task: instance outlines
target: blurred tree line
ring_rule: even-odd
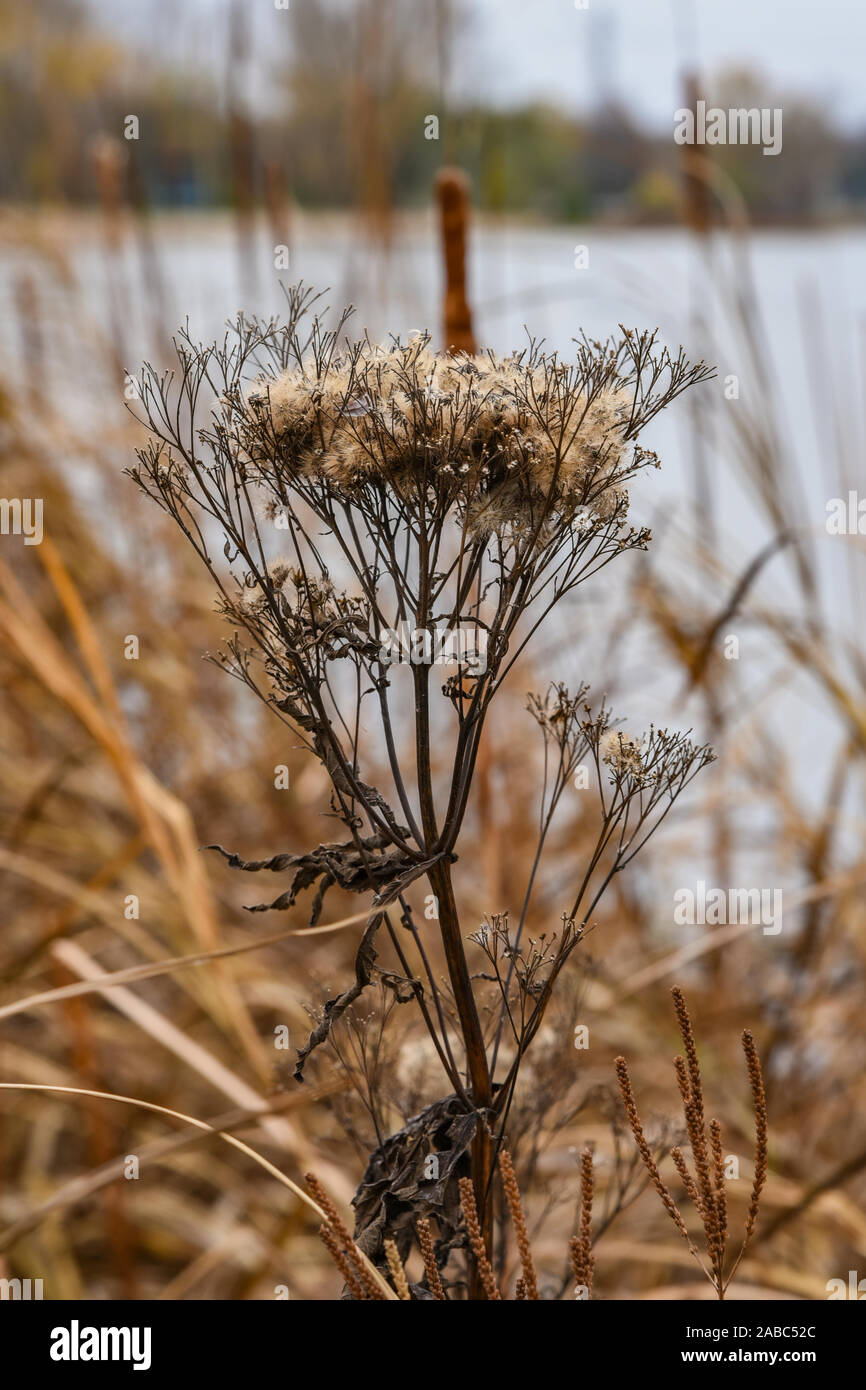
[[[435,170],[456,161],[470,173],[478,206],[489,212],[525,213],[551,221],[603,216],[630,222],[665,222],[677,216],[682,154],[671,133],[647,132],[615,101],[583,120],[541,102],[503,110],[446,98],[453,59],[483,46],[483,34],[472,34],[450,0],[308,0],[285,15],[280,42],[266,56],[268,95],[264,102],[233,78],[233,47],[246,20],[243,4],[229,0],[225,63],[221,72],[162,52],[158,61],[125,43],[80,0],[0,0],[0,199],[9,202],[45,201],[87,204],[97,197],[94,151],[106,136],[122,141],[126,116],[137,116],[139,138],[128,143],[139,195],[155,207],[228,206],[240,198],[263,199],[269,171],[277,169],[296,203],[309,207],[357,207],[378,218],[393,208],[427,204]],[[707,151],[734,184],[756,222],[798,222],[861,213],[866,205],[866,134],[842,135],[813,105],[767,91],[752,74],[734,71],[707,85],[707,102],[722,106],[782,106],[784,113],[784,153],[767,159],[758,147],[719,146]]]

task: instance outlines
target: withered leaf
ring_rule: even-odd
[[[396,1242],[401,1258],[406,1259],[415,1239],[415,1224],[419,1216],[432,1215],[438,1228],[437,1261],[443,1266],[452,1248],[463,1245],[464,1235],[458,1179],[470,1173],[469,1149],[480,1125],[486,1122],[481,1111],[467,1111],[464,1102],[454,1094],[427,1107],[372,1153],[362,1181],[353,1199],[356,1219],[354,1236],[359,1247],[388,1275],[384,1244],[386,1236]],[[435,1175],[430,1177],[429,1157],[436,1156]],[[418,1296],[428,1296],[422,1285]]]

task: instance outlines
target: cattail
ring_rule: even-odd
[[[501,1295],[496,1284],[492,1268],[489,1262],[478,1218],[473,1186],[470,1178],[460,1178],[459,1183],[461,1201],[471,1248],[475,1257],[480,1277],[488,1300],[501,1300]]]
[[[328,1218],[328,1223],[354,1266],[368,1297],[375,1300],[383,1300],[385,1296],[378,1286],[363,1259],[351,1235],[342,1220],[329,1195],[317,1178],[311,1173],[306,1173],[305,1180],[312,1194]]]
[[[436,1301],[446,1301],[446,1296],[441,1281],[439,1270],[436,1262],[432,1234],[429,1221],[425,1216],[418,1219],[416,1227],[419,1245],[425,1268],[428,1286]]]
[[[404,1267],[396,1245],[392,1239],[386,1238],[384,1242],[385,1254],[396,1292],[400,1300],[410,1301],[411,1297]]]
[[[284,166],[279,160],[267,160],[264,170],[265,201],[270,227],[270,235],[275,246],[291,248],[291,211],[290,190]]]
[[[766,1098],[759,1058],[753,1036],[747,1029],[741,1037],[753,1098],[756,1123],[756,1141],[753,1185],[747,1215],[744,1244],[750,1239],[756,1223],[760,1199],[767,1173],[768,1119]]]
[[[499,1162],[506,1198],[514,1227],[523,1273],[527,1299],[534,1300],[539,1299],[536,1275],[531,1252],[527,1228],[521,1202],[519,1190],[510,1154],[504,1147],[499,1154]]]
[[[449,352],[475,354],[477,350],[466,288],[466,247],[469,216],[469,184],[461,169],[445,168],[439,171],[436,180],[436,192],[439,204],[446,284],[444,307],[444,323],[445,347]]]
[[[681,148],[684,190],[683,209],[685,221],[692,231],[704,237],[711,228],[712,218],[710,201],[709,160],[704,146],[700,148],[686,143]],[[697,77],[690,73],[684,77],[684,106],[694,112],[697,108],[699,89]]]
[[[367,1292],[358,1280],[347,1259],[346,1255],[334,1230],[328,1223],[323,1223],[318,1233],[330,1254],[353,1298],[363,1301],[368,1299]]]

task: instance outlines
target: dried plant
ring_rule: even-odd
[[[332,1200],[322,1184],[314,1174],[309,1173],[304,1176],[310,1191],[328,1219],[320,1228],[319,1234],[343,1274],[354,1297],[376,1300],[381,1300],[383,1296],[362,1254],[341,1218]]]
[[[591,1294],[595,1261],[592,1252],[592,1241],[591,1230],[594,1186],[592,1149],[586,1146],[581,1155],[581,1211],[579,1236],[572,1237],[570,1244],[571,1264],[578,1291],[584,1290],[588,1299]]]
[[[217,681],[190,654],[220,641],[206,571],[197,574],[168,517],[131,510],[116,458],[141,439],[119,416],[122,369],[140,356],[143,319],[161,365],[177,309],[165,292],[174,279],[197,304],[234,301],[233,265],[215,254],[180,261],[175,220],[127,206],[116,166],[97,219],[21,205],[1,222],[10,305],[0,371],[4,492],[45,497],[46,543],[25,551],[4,537],[0,570],[2,797],[4,1077],[36,1080],[53,1072],[110,1094],[132,1089],[223,1128],[223,1101],[269,1139],[290,1115],[275,1161],[298,1175],[312,1165],[342,1204],[350,1199],[356,1162],[379,1138],[342,1127],[359,1109],[339,1078],[266,1099],[272,1025],[304,1026],[303,999],[325,998],[329,980],[351,978],[352,930],[291,940],[301,912],[283,914],[285,940],[233,924],[236,901],[195,849],[207,837],[247,853],[306,848],[322,785],[264,706],[239,716],[235,683]],[[627,296],[646,271],[647,305],[682,339],[727,360],[748,388],[727,409],[706,389],[681,440],[683,466],[693,469],[698,524],[679,527],[672,511],[650,553],[618,566],[617,612],[579,624],[575,637],[595,686],[624,692],[679,680],[692,694],[675,719],[701,725],[724,758],[703,799],[654,852],[645,878],[621,874],[599,909],[597,940],[605,942],[601,988],[591,994],[596,1025],[628,1055],[669,1031],[668,1007],[654,982],[690,961],[689,1005],[700,1018],[702,1067],[724,1077],[718,1043],[767,999],[760,1049],[781,1179],[748,1247],[753,1296],[826,1297],[826,1276],[846,1271],[862,1234],[866,1142],[862,1048],[864,953],[863,836],[858,834],[866,728],[866,660],[848,605],[807,599],[861,583],[862,545],[820,539],[823,492],[845,494],[859,412],[825,243],[803,247],[817,289],[798,340],[759,289],[773,262],[738,223],[737,256],[704,258],[693,321],[678,320],[652,247],[640,239],[608,286]],[[0,1274],[50,1276],[51,1298],[270,1298],[278,1277],[300,1298],[329,1297],[334,1272],[313,1226],[299,1228],[296,1194],[198,1128],[148,1134],[148,1113],[66,1093],[0,1089],[4,1129]],[[561,979],[510,1106],[509,1129],[544,1293],[556,1233],[580,1226],[563,1219],[566,1154],[598,1131],[594,1240],[651,1180],[622,1116],[608,1144],[603,1048],[572,1052],[572,1003],[586,977],[588,934]],[[507,687],[484,737],[454,873],[464,924],[508,907],[516,925],[535,842],[534,791],[538,765]],[[788,882],[785,932],[764,941],[711,932],[686,945],[659,932],[674,855],[705,862],[709,846],[719,884]],[[429,1056],[409,1095],[375,1062],[377,1122],[387,1135],[437,1093],[437,1055],[414,1008],[390,1009],[385,1056]],[[558,927],[566,872],[583,859],[593,811],[588,795],[564,796],[523,936]],[[351,277],[365,313],[419,322],[426,299],[414,242],[394,246],[387,277]],[[630,1298],[640,1269],[675,1271],[658,1241],[661,1210],[629,1243],[603,1261],[604,1295]],[[292,259],[327,256],[331,227],[308,212],[294,227],[255,240],[262,260],[247,276],[270,285],[271,244],[293,241]],[[521,238],[520,270],[497,298],[503,325],[523,321],[522,283],[552,247],[546,227]],[[787,727],[786,694],[800,687],[820,722],[820,757],[804,760]],[[546,685],[562,635],[544,627],[517,689]],[[793,403],[785,386],[797,349],[834,387]],[[124,1182],[122,1163],[133,1136],[153,1185]],[[226,1202],[263,1240],[224,1240]],[[147,633],[135,666],[117,660],[118,633]],[[138,994],[144,979],[151,1019],[117,1008],[125,987]],[[494,984],[484,983],[468,950],[485,1036]],[[568,297],[561,295],[548,320],[551,337],[568,339]],[[262,770],[288,762],[293,789],[274,796]],[[435,978],[444,974],[435,923],[420,923]],[[116,902],[129,891],[148,904],[140,922],[122,919]],[[733,477],[744,487],[735,526],[721,502]],[[740,630],[745,660],[725,661],[719,638]],[[498,1238],[492,1266],[504,1295],[509,1248]],[[670,1137],[657,1119],[649,1134],[663,1171]],[[140,315],[134,251],[139,244],[149,260]],[[809,452],[810,425],[825,442],[818,473]],[[446,979],[441,995],[447,1024],[460,1039]],[[113,733],[117,705],[130,717],[122,747]],[[111,274],[94,281],[101,247],[112,256]],[[335,1032],[349,1064],[348,1013]],[[251,1121],[250,1083],[268,1109]],[[691,1297],[695,1284],[667,1286],[667,1297]],[[652,1100],[650,1071],[640,1097],[645,1120]],[[435,740],[434,761],[448,758],[448,740]],[[395,929],[413,966],[414,939]],[[94,972],[117,968],[110,991]],[[54,992],[70,978],[79,997]],[[562,1297],[573,1282],[564,1259]]]
[[[538,1300],[539,1296],[536,1273],[533,1261],[525,1218],[522,1207],[518,1185],[509,1151],[503,1147],[499,1156],[499,1166],[508,1206],[517,1241],[523,1273],[521,1281],[526,1297],[530,1300]]]
[[[435,1301],[445,1301],[446,1297],[442,1284],[435,1255],[432,1233],[429,1220],[424,1217],[420,1217],[417,1224],[417,1233],[418,1243],[424,1264],[427,1285]]]
[[[339,1216],[333,1203],[316,1178],[308,1173],[306,1182],[328,1218],[318,1232],[345,1282],[346,1290],[351,1297],[363,1301],[383,1298],[363,1262],[363,1256]],[[429,1221],[420,1217],[416,1232],[425,1270],[426,1286],[410,1284],[396,1242],[388,1237],[384,1241],[387,1265],[398,1300],[426,1299],[448,1301],[442,1284]],[[498,1158],[503,1188],[517,1243],[522,1273],[515,1281],[514,1301],[539,1301],[541,1297],[518,1185],[510,1153],[503,1147]],[[594,1265],[591,1231],[593,1196],[593,1164],[591,1148],[585,1147],[581,1159],[580,1233],[569,1241],[569,1248],[576,1285],[576,1298],[590,1298]],[[485,1248],[471,1178],[464,1177],[459,1180],[460,1199],[467,1242],[474,1253],[485,1296],[490,1302],[504,1299]]]
[[[679,1207],[664,1180],[644,1134],[625,1057],[617,1057],[615,1065],[625,1111],[636,1145],[665,1208],[722,1301],[754,1232],[767,1169],[768,1124],[766,1099],[759,1058],[752,1034],[744,1030],[742,1042],[752,1094],[756,1128],[754,1175],[743,1240],[731,1267],[726,1271],[728,1220],[725,1159],[720,1121],[712,1119],[706,1124],[702,1082],[692,1022],[681,990],[677,987],[671,990],[686,1057],[675,1056],[674,1063],[695,1172],[690,1172],[686,1159],[678,1145],[670,1153],[685,1190],[700,1216],[704,1231],[708,1268],[691,1239]]]
[[[186,333],[177,338],[178,376],[144,369],[140,399],[150,437],[131,476],[173,518],[213,577],[221,610],[236,631],[218,660],[292,729],[329,775],[332,813],[347,835],[304,852],[248,860],[215,846],[235,869],[291,874],[288,889],[252,911],[288,909],[302,890],[313,889],[311,924],[333,887],[373,897],[349,986],[325,1003],[294,1070],[300,1080],[309,1057],[374,979],[419,1008],[452,1094],[425,1112],[429,1136],[453,1101],[451,1186],[469,1164],[481,1242],[470,1276],[470,1297],[484,1297],[482,1248],[491,1253],[491,1183],[521,1064],[544,1019],[555,983],[613,877],[629,865],[711,753],[681,735],[652,729],[644,740],[620,733],[604,705],[593,714],[584,685],[574,697],[559,683],[529,704],[543,738],[545,769],[538,845],[513,939],[503,916],[471,938],[493,963],[499,1000],[493,1036],[485,1035],[452,876],[490,704],[539,627],[576,588],[624,552],[647,547],[649,534],[628,524],[628,482],[658,459],[636,442],[655,414],[711,372],[657,345],[654,334],[627,331],[605,343],[579,339],[568,362],[534,342],[509,357],[436,355],[426,335],[384,346],[346,338],[346,314],[330,329],[310,314],[315,296],[301,286],[288,292],[288,323],[239,318],[222,343],[198,348]],[[601,812],[595,848],[577,871],[560,930],[522,944],[539,865],[557,805],[582,759],[591,770]],[[447,987],[434,974],[407,894],[426,878],[447,968]],[[368,1214],[370,1257],[386,1270],[384,1197],[400,1187],[395,1169],[382,1189],[382,1145],[371,1160],[381,1201]],[[434,640],[457,668],[436,691],[431,679]],[[433,747],[449,750],[445,785],[434,779]],[[406,1231],[430,1206],[422,1193],[408,1204]],[[375,786],[367,771],[383,753],[388,785]],[[387,968],[378,963],[378,941],[384,931],[394,956]],[[415,758],[400,757],[398,733],[409,727]],[[506,1028],[511,1050],[496,1075]],[[396,635],[409,630],[406,663]],[[368,707],[381,742],[372,745]],[[452,1195],[452,1236],[460,1218]]]
[[[388,1265],[396,1291],[400,1300],[409,1301],[411,1297],[405,1270],[396,1245],[393,1240],[386,1239],[384,1243]]]

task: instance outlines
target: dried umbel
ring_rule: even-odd
[[[636,442],[653,416],[710,371],[658,346],[654,334],[625,332],[605,344],[579,339],[568,361],[535,343],[508,357],[436,355],[424,335],[382,346],[347,338],[345,315],[332,330],[310,314],[315,298],[301,287],[288,292],[288,323],[239,319],[222,343],[201,347],[180,335],[177,375],[144,370],[140,397],[150,438],[132,475],[143,490],[173,517],[214,578],[220,606],[236,631],[219,660],[280,717],[326,770],[345,838],[256,860],[223,851],[235,869],[292,874],[288,887],[264,907],[285,911],[310,887],[315,921],[332,886],[370,896],[369,914],[358,944],[353,981],[322,1007],[294,1074],[374,980],[418,1007],[459,1110],[482,1239],[489,1241],[491,1179],[522,1061],[541,1024],[555,983],[611,878],[631,861],[710,753],[676,734],[655,730],[643,741],[616,733],[608,709],[593,713],[583,685],[574,697],[560,683],[530,702],[546,748],[538,864],[558,803],[579,761],[595,766],[600,814],[597,850],[576,871],[559,929],[522,944],[537,872],[531,875],[497,982],[499,1017],[491,1039],[483,1028],[452,878],[488,708],[539,625],[580,585],[621,554],[648,545],[649,533],[628,524],[628,483],[657,459]],[[423,878],[436,903],[448,984],[432,966],[407,894]],[[393,634],[408,628],[421,637],[404,666],[394,663]],[[515,1034],[503,1076],[495,1076],[505,1027]],[[451,670],[434,673],[427,651],[450,650]],[[431,751],[435,738],[449,775],[437,784]],[[377,954],[386,935],[393,956],[386,967]],[[390,1268],[380,1239],[376,1267]],[[429,639],[460,633],[453,646]],[[472,1277],[481,1297],[480,1261]]]
[[[692,1024],[681,989],[671,990],[685,1054],[673,1059],[695,1173],[691,1173],[681,1148],[675,1146],[670,1153],[687,1195],[696,1209],[703,1225],[708,1267],[702,1261],[675,1200],[662,1177],[640,1120],[625,1057],[618,1057],[615,1064],[627,1120],[650,1179],[669,1215],[713,1286],[722,1301],[754,1232],[761,1196],[767,1173],[768,1145],[767,1106],[759,1058],[752,1034],[745,1030],[742,1039],[755,1116],[755,1150],[753,1182],[742,1243],[731,1267],[726,1270],[728,1223],[725,1161],[720,1121],[712,1119],[706,1124],[701,1074]]]
[[[626,513],[625,481],[651,458],[628,446],[642,425],[615,354],[595,360],[587,347],[576,365],[532,351],[507,358],[436,356],[424,335],[407,343],[382,348],[363,341],[322,362],[316,357],[258,382],[238,408],[227,411],[227,421],[266,485],[276,479],[314,491],[319,488],[362,507],[370,490],[381,486],[396,491],[409,510],[446,508],[473,540],[495,534],[549,534],[563,521],[585,531]]]

